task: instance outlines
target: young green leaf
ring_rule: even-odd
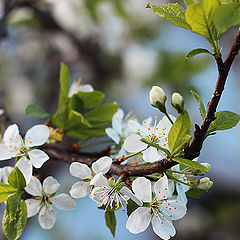
[[[89,112],[84,115],[84,118],[89,122],[95,127],[102,126],[100,125],[106,124],[112,121],[112,118],[114,114],[117,110],[118,108],[118,104],[112,103],[108,104],[104,104],[100,106],[96,107],[96,108]]]
[[[87,108],[87,109],[95,107],[99,105],[103,100],[105,96],[104,93],[103,93],[99,91],[93,91],[91,92],[78,92],[78,93],[74,95],[76,95],[82,100],[83,104],[83,108]]]
[[[6,201],[8,198],[8,196],[18,191],[19,190],[15,188],[8,184],[0,183],[0,203]]]
[[[132,212],[136,210],[139,206],[131,199],[128,200],[127,208],[127,212],[128,218]]]
[[[185,11],[183,7],[182,7],[177,3],[170,3],[162,5],[153,5],[149,3],[147,4],[147,8],[151,8],[154,12],[157,15],[163,18],[165,18],[175,25],[183,28],[190,29],[190,28],[185,19]]]
[[[109,211],[105,212],[105,219],[107,227],[109,228],[113,236],[114,237],[115,237],[116,223],[116,221],[115,212],[112,212]]]
[[[206,49],[201,48],[197,48],[197,49],[192,50],[185,55],[185,60],[187,60],[199,54],[204,54],[202,53],[212,55],[214,55]]]
[[[214,49],[216,52],[214,40],[218,40],[221,36],[221,34],[217,29],[214,23],[213,18],[214,14],[216,10],[220,5],[220,4],[219,0],[202,0],[194,4],[191,4],[187,9],[185,15],[186,21],[190,27],[192,31],[203,36],[207,39]]]
[[[4,233],[8,239],[9,240],[14,240],[18,239],[21,235],[26,224],[27,220],[27,208],[26,204],[24,200],[21,200],[21,192],[18,192],[13,195],[9,197],[7,201],[6,208],[3,218],[2,224],[2,228]]]
[[[216,24],[217,28],[223,32],[227,31],[228,29],[232,27],[240,24],[240,5],[238,4],[226,4],[228,5],[223,5],[219,7],[216,11],[214,15],[214,23]]]
[[[20,189],[18,190],[23,190],[26,186],[26,182],[25,178],[22,173],[18,168],[19,167],[14,167],[13,171],[9,174],[8,179],[9,184],[15,188]]]
[[[184,1],[186,5],[186,6],[190,6],[191,4],[196,3],[196,0],[184,0]]]
[[[92,127],[92,125],[86,120],[82,114],[73,110],[71,110],[69,114],[68,121],[66,124],[65,130],[67,131],[74,128],[88,127]]]
[[[201,99],[197,93],[195,91],[191,90],[190,91],[192,95],[193,95],[199,106],[199,110],[201,114],[202,118],[203,119],[204,119],[206,112],[204,105]]]
[[[177,148],[175,148],[175,149],[171,154],[172,157],[177,155],[177,154],[181,152],[185,145],[187,143],[191,140],[192,136],[188,135],[184,135],[180,141],[179,139],[179,144]]]
[[[222,111],[215,113],[215,115],[216,119],[211,123],[209,129],[208,128],[208,133],[210,133],[216,131],[231,129],[231,128],[236,126],[240,120],[240,115],[237,114],[229,111]]]
[[[68,106],[68,109],[69,113],[72,109],[73,110],[80,113],[81,111],[82,113],[83,107],[83,102],[81,98],[80,98],[75,94],[70,98]]]
[[[189,190],[186,192],[186,195],[188,198],[192,198],[197,200],[201,198],[202,197],[202,193],[199,189],[195,189],[193,188]]]
[[[40,105],[36,104],[30,104],[26,107],[25,112],[25,113],[28,117],[32,118],[36,118],[40,119],[43,118],[47,118],[51,116],[51,115],[44,110]]]
[[[175,161],[179,163],[192,168],[197,169],[204,172],[208,172],[209,169],[203,165],[198,162],[192,161],[191,160],[178,157],[173,157],[175,158],[171,158]]]
[[[179,148],[179,145],[182,145],[184,137],[190,133],[191,123],[189,116],[189,115],[186,110],[184,113],[179,116],[172,126],[169,132],[168,137],[168,143],[169,149],[171,153],[175,152],[175,150]]]

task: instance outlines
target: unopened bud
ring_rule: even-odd
[[[175,93],[172,94],[172,98],[171,103],[173,107],[177,110],[179,114],[183,113],[184,109],[184,100],[181,94],[175,92]]]
[[[200,179],[197,186],[199,189],[203,191],[207,191],[212,187],[213,183],[208,177],[204,177]]]
[[[161,88],[157,86],[153,86],[150,92],[150,101],[152,106],[157,108],[162,112],[166,112],[165,106],[165,102],[167,98],[162,88]]]
[[[192,172],[192,174],[196,176],[197,175],[204,175],[209,172],[209,171],[211,168],[210,164],[208,163],[199,163],[202,165],[207,169],[205,171],[197,170],[199,169],[194,169]]]

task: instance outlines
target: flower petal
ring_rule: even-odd
[[[5,166],[7,167],[3,167],[2,170],[2,175],[3,183],[8,184],[8,178],[9,174],[13,171],[13,167],[9,166]]]
[[[144,202],[151,202],[152,198],[151,183],[152,182],[144,177],[138,177],[138,178],[134,180],[132,184],[132,188],[136,196]]]
[[[170,222],[167,218],[160,216],[162,215],[155,215],[155,213],[152,219],[152,226],[155,233],[161,238],[165,240],[171,239],[170,238],[170,237],[175,235],[176,233],[176,231],[171,221]]]
[[[30,181],[32,176],[33,169],[31,161],[25,157],[23,157],[19,159],[15,166],[19,168],[20,172],[21,171],[25,178],[26,182],[27,185]]]
[[[124,142],[124,146],[125,150],[131,153],[137,152],[146,149],[148,145],[142,142],[141,139],[142,137],[136,134],[133,134],[128,137],[127,138]]]
[[[103,186],[107,186],[108,185],[108,181],[107,180],[103,175],[101,172],[99,173],[93,177],[91,181],[90,180],[90,185],[99,186],[99,185]]]
[[[145,128],[148,128],[150,125],[152,121],[152,118],[150,117],[146,119],[142,122],[142,126]]]
[[[33,216],[37,214],[39,210],[40,206],[40,200],[30,199],[26,199],[28,200],[25,200],[27,208],[27,216],[28,218]]]
[[[106,129],[105,130],[105,131],[108,137],[112,139],[116,144],[119,144],[120,140],[120,138],[116,131],[112,128],[108,128]]]
[[[136,234],[137,234],[146,230],[149,225],[151,218],[150,208],[143,207],[139,207],[133,212],[132,212],[127,221],[126,226],[126,227],[131,233]]]
[[[25,191],[31,195],[34,196],[41,196],[42,194],[42,186],[40,182],[36,177],[32,176],[31,175],[31,179],[30,181],[25,188]]]
[[[49,128],[45,125],[35,125],[34,127],[30,128],[27,132],[25,136],[25,143],[26,147],[40,146],[44,144],[48,140],[49,134]]]
[[[29,151],[28,154],[32,163],[32,165],[36,168],[40,168],[49,158],[49,157],[46,153],[41,150],[37,149],[36,149]]]
[[[166,198],[171,198],[174,192],[175,188],[175,184],[173,180],[172,179],[168,179],[168,197]]]
[[[178,200],[165,200],[167,201],[163,201],[160,205],[160,208],[162,208],[162,212],[163,212],[168,215],[168,218],[172,220],[176,220],[182,218],[186,213],[187,209],[185,204]]]
[[[11,125],[6,129],[6,130],[4,134],[3,140],[6,145],[8,146],[12,145],[13,146],[18,147],[22,145],[22,138],[19,134],[19,130],[17,125],[15,124]]]
[[[91,179],[91,171],[89,167],[85,164],[84,164],[77,162],[73,162],[70,166],[70,174],[75,177],[81,179]]]
[[[104,156],[106,157],[102,157],[92,164],[92,170],[96,173],[102,172],[104,174],[108,172],[112,164],[112,159],[110,157]]]
[[[128,127],[134,132],[139,132],[143,130],[143,126],[136,121],[134,120],[129,120],[128,123]]]
[[[143,160],[147,162],[155,162],[160,160],[164,158],[165,156],[166,158],[166,154],[164,152],[160,151],[159,151],[154,147],[150,147],[148,148],[142,152],[143,156]]]
[[[44,229],[49,229],[53,228],[54,225],[56,221],[56,216],[54,212],[51,208],[47,208],[44,206],[41,210],[39,215],[38,218],[40,226]]]
[[[55,206],[56,207],[59,209],[63,210],[67,210],[75,208],[76,204],[75,205],[75,200],[72,199],[68,194],[62,193],[62,194],[55,196],[52,198],[51,199],[51,200]]]
[[[72,185],[70,192],[70,195],[74,198],[80,198],[84,197],[89,194],[89,183],[87,182],[79,181]]]
[[[91,199],[93,200],[100,206],[107,204],[107,203],[109,199],[109,197],[107,196],[112,189],[108,186],[104,186],[105,188],[98,186],[100,187],[97,187],[93,188],[92,192],[91,193]]]
[[[0,160],[6,160],[11,158],[15,156],[15,155],[14,153],[10,153],[10,151],[7,146],[7,145],[2,143],[1,145],[0,143]]]
[[[176,189],[178,194],[177,196],[177,200],[181,201],[182,203],[187,204],[188,200],[185,193],[186,192],[184,187],[186,187],[182,185],[184,184],[178,184],[177,182],[176,187]],[[186,188],[187,186],[189,190],[189,188],[187,185]]]
[[[143,204],[142,201],[135,196],[131,191],[130,189],[124,186],[120,191],[120,193],[128,197],[129,198],[130,198],[136,203],[140,206],[144,205]]]
[[[118,109],[118,111],[113,115],[112,122],[112,127],[114,130],[114,131],[120,135],[124,134],[123,133],[123,121],[124,113],[122,109]]]
[[[158,200],[160,200],[168,198],[169,194],[168,183],[168,179],[165,173],[154,185],[154,191]]]
[[[58,191],[58,190],[60,186],[60,185],[56,179],[51,176],[47,177],[43,182],[43,189],[46,194],[52,194]]]

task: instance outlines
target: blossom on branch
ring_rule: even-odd
[[[31,217],[37,214],[39,214],[38,218],[40,226],[45,229],[52,229],[56,221],[56,216],[52,206],[54,206],[59,209],[63,210],[67,210],[75,208],[75,201],[68,195],[64,193],[60,194],[56,196],[55,195],[58,190],[60,186],[56,179],[50,176],[46,178],[43,182],[43,187],[40,182],[36,177],[32,176],[30,181],[28,185],[26,186],[25,191],[31,195],[35,197],[35,198],[25,200],[27,207],[27,218]]]
[[[147,162],[154,162],[162,159],[166,157],[165,152],[156,148],[151,146],[149,148],[147,143],[142,142],[141,138],[145,140],[149,143],[153,143],[158,145],[163,148],[168,149],[168,144],[167,140],[168,138],[168,134],[172,125],[170,121],[169,121],[167,117],[163,117],[157,124],[157,120],[156,122],[157,117],[155,117],[154,125],[151,125],[152,118],[150,118],[144,121],[142,125],[136,121],[130,120],[128,124],[129,128],[135,133],[130,135],[124,142],[124,146],[125,150],[131,153],[142,151],[143,156],[143,160]],[[175,119],[173,116],[172,118],[174,121]]]
[[[186,205],[180,201],[175,199],[170,198],[173,192],[172,189],[169,189],[167,176],[165,174],[154,184],[152,192],[152,186],[151,181],[144,177],[140,177],[134,180],[132,185],[133,191],[139,199],[141,199],[144,203],[143,207],[138,207],[136,210],[132,212],[127,221],[126,227],[131,233],[136,234],[145,231],[151,222],[154,232],[160,237],[165,240],[175,235],[176,231],[173,225],[173,221],[182,218],[186,213]]]
[[[100,173],[100,172],[104,174],[108,172],[110,168],[112,163],[112,159],[110,157],[104,156],[106,157],[102,157],[92,164],[92,167],[90,168],[85,164],[84,164],[77,162],[73,162],[70,166],[70,174],[75,177],[81,179],[81,181],[76,182],[72,187],[70,191],[70,195],[75,198],[81,198],[86,196],[91,190],[91,185],[93,185],[92,180],[96,174]]]
[[[49,130],[47,126],[43,125],[36,125],[28,130],[24,138],[23,139],[19,133],[18,125],[14,124],[8,127],[5,132],[3,138],[3,143],[0,144],[0,160],[5,160],[10,159],[16,157],[19,159],[16,164],[16,165],[22,172],[25,178],[27,183],[29,182],[32,174],[32,165],[36,168],[40,168],[49,158],[47,154],[41,150],[34,148],[40,146],[47,142],[49,135]]]

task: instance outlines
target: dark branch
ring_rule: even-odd
[[[184,157],[188,159],[193,159],[196,157],[198,157],[202,148],[203,143],[207,136],[207,132],[209,127],[211,123],[215,118],[215,115],[216,109],[220,100],[231,66],[234,60],[240,49],[240,28],[239,28],[237,33],[236,38],[226,59],[224,63],[221,56],[222,55],[215,55],[215,59],[218,67],[218,71],[219,73],[217,82],[211,99],[208,104],[206,112],[206,114],[200,127],[196,124],[196,129],[194,133],[194,137],[192,142],[190,146],[189,147],[185,149],[185,155]]]

